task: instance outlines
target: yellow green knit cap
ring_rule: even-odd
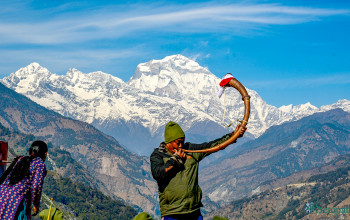
[[[185,138],[185,134],[184,132],[178,124],[174,122],[170,121],[165,127],[164,137],[165,139],[165,144],[169,143],[180,138]]]
[[[135,216],[133,220],[153,220],[153,219],[148,213],[144,212],[141,213],[136,216]]]

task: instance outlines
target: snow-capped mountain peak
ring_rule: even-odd
[[[318,109],[315,105],[314,107],[310,102],[307,102],[307,103],[295,106],[292,105],[292,104],[284,106],[282,106],[279,108],[278,109],[283,112],[289,114],[293,114],[294,117],[299,119],[300,118],[306,116],[304,115],[309,115],[314,113],[318,111]]]
[[[204,71],[210,73],[208,70],[202,67],[196,62],[182,55],[178,54],[176,55],[168,56],[160,60],[152,60],[145,63],[138,64],[135,74],[131,77],[130,81],[137,79],[145,75],[147,76],[152,75],[171,76],[175,75],[178,77],[179,75],[190,74],[194,72],[200,71]],[[171,71],[175,69],[176,71]]]
[[[202,67],[196,62],[188,58],[181,55],[174,55],[172,56],[168,56],[161,60],[153,60],[146,63],[142,63],[138,65],[135,73],[128,83],[131,86],[146,92],[150,92],[159,95],[167,96],[175,99],[182,98],[182,99],[190,93],[197,97],[201,96],[201,91],[208,89],[210,90],[205,93],[213,94],[214,90],[210,89],[208,85],[217,84],[219,80],[216,76],[209,72],[206,68]]]
[[[87,74],[85,74],[89,76],[89,78],[93,78],[97,81],[102,82],[110,82],[112,81],[121,84],[125,84],[125,82],[121,79],[117,77],[111,75],[103,72],[101,71],[95,71],[97,72],[92,72]]]
[[[2,80],[3,84],[26,96],[39,104],[66,116],[90,123],[106,133],[113,136],[130,149],[135,152],[146,154],[161,141],[163,126],[170,120],[178,122],[189,135],[197,141],[210,140],[233,129],[224,129],[221,122],[223,114],[226,108],[226,120],[230,122],[236,119],[243,119],[244,107],[239,93],[233,89],[226,89],[227,100],[218,99],[216,95],[220,79],[194,61],[181,55],[173,55],[160,60],[152,60],[148,62],[139,64],[133,77],[126,83],[117,77],[99,71],[86,74],[76,69],[69,69],[66,75],[55,75],[35,62],[19,70]],[[317,112],[339,107],[350,112],[350,100],[341,100],[331,106],[322,106],[320,109],[308,103],[296,106],[290,105],[277,108],[266,103],[255,90],[246,89],[251,97],[251,112],[249,120],[247,133],[252,137],[258,137],[271,126],[280,124],[287,121],[294,120]]]
[[[17,92],[24,94],[29,92],[33,92],[36,88],[38,88],[42,81],[45,81],[52,76],[52,73],[46,68],[42,67],[39,63],[35,62],[33,62],[27,66],[19,69],[19,70],[9,75],[9,77],[8,77],[3,80],[3,83],[8,85],[8,87],[13,88],[15,87]]]
[[[72,69],[69,69],[67,73],[66,72],[66,76],[74,83],[77,83],[78,80],[82,78],[85,78],[84,74],[78,70],[74,68],[70,68]]]
[[[34,75],[36,76],[43,77],[47,76],[46,77],[51,75],[50,71],[47,68],[40,66],[40,64],[36,62],[34,62],[24,67],[19,69],[19,70],[12,74],[10,74],[16,76],[14,77],[22,78],[26,78]]]
[[[339,100],[335,103],[330,105],[321,106],[320,110],[322,111],[326,111],[336,108],[341,108],[345,111],[350,112],[350,100],[342,99],[343,100]]]
[[[291,104],[289,105],[284,105],[280,107],[279,106],[279,110],[281,110],[283,112],[287,113],[292,111],[293,109],[293,105]]]
[[[35,62],[33,62],[26,67],[24,68],[31,69],[33,70],[31,71],[34,71],[39,68],[42,68],[39,63]]]

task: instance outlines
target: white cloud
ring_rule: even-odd
[[[127,37],[131,34],[144,33],[152,33],[165,31],[170,32],[214,33],[223,32],[231,34],[240,33],[244,30],[254,29],[260,26],[269,25],[283,25],[303,23],[321,19],[328,16],[341,15],[349,14],[349,10],[283,6],[275,4],[259,4],[253,5],[235,4],[223,5],[191,4],[189,5],[179,5],[165,6],[153,5],[149,6],[137,5],[132,8],[128,7],[124,9],[118,6],[95,10],[71,12],[62,12],[56,16],[41,17],[42,11],[36,11],[26,12],[35,18],[20,20],[18,17],[0,22],[0,44],[15,43],[52,44],[82,42],[91,40],[108,39],[114,39],[123,37]]]

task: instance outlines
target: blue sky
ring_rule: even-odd
[[[317,1],[151,1],[70,1],[59,0],[10,1],[0,0],[0,79],[24,66],[36,61],[56,74],[65,74],[69,68],[76,68],[86,73],[99,70],[116,76],[126,81],[132,76],[138,64],[153,59],[161,59],[168,55],[181,54],[196,60],[202,66],[208,67],[211,72],[221,78],[226,72],[231,72],[247,87],[257,91],[267,103],[278,107],[282,105],[310,103],[319,106],[333,103],[340,99],[350,99],[350,1],[321,0]]]

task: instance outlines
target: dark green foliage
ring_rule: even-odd
[[[349,178],[350,167],[344,167],[346,168],[341,168],[331,172],[324,174],[317,175],[309,178],[309,182],[316,182],[322,184],[315,185],[319,187],[311,191],[313,192],[310,196],[310,200],[316,203],[319,202],[326,205],[332,203],[338,203],[350,196],[350,191],[347,187],[343,187],[343,185],[348,184]]]
[[[50,156],[54,158],[55,160],[56,166],[59,168],[67,166],[67,164],[71,164],[75,163],[74,159],[71,156],[69,152],[63,150],[57,149],[50,149]]]
[[[296,199],[298,200],[293,200],[289,201],[287,205],[284,209],[280,211],[276,217],[276,219],[286,219],[286,213],[291,212],[292,210],[292,212],[296,210],[300,204],[300,200]]]
[[[326,182],[330,183],[333,182],[334,184],[334,180],[342,181],[345,181],[345,178],[343,178],[348,176],[348,172],[350,171],[350,167],[344,167],[346,168],[341,168],[334,171],[323,174],[317,175],[310,177],[308,181],[310,182],[314,182],[315,181],[319,182],[321,181],[326,183]],[[343,183],[345,182],[341,182]],[[340,179],[341,178],[343,179]]]
[[[126,205],[122,202],[113,200],[95,189],[87,186],[81,183],[75,183],[70,180],[71,179],[58,177],[53,175],[50,171],[45,179],[44,189],[43,192],[48,196],[56,201],[65,205],[76,212],[79,219],[131,219],[137,214],[135,210],[131,207]]]
[[[300,200],[295,200],[289,201],[286,207],[277,214],[276,219],[286,219],[286,214],[291,212],[292,216],[296,219],[300,219],[304,217],[306,213],[303,209],[307,201],[312,202],[315,204],[321,204],[326,207],[331,203],[333,208],[350,196],[350,192],[349,188],[345,186],[349,181],[349,177],[350,167],[344,167],[328,173],[313,176],[309,178],[307,182],[316,182],[316,185],[311,188],[309,193]],[[289,190],[287,191],[288,195],[293,194],[299,195],[307,190],[303,187],[300,188],[292,190],[294,191]],[[296,212],[296,210],[301,210],[303,211]]]

